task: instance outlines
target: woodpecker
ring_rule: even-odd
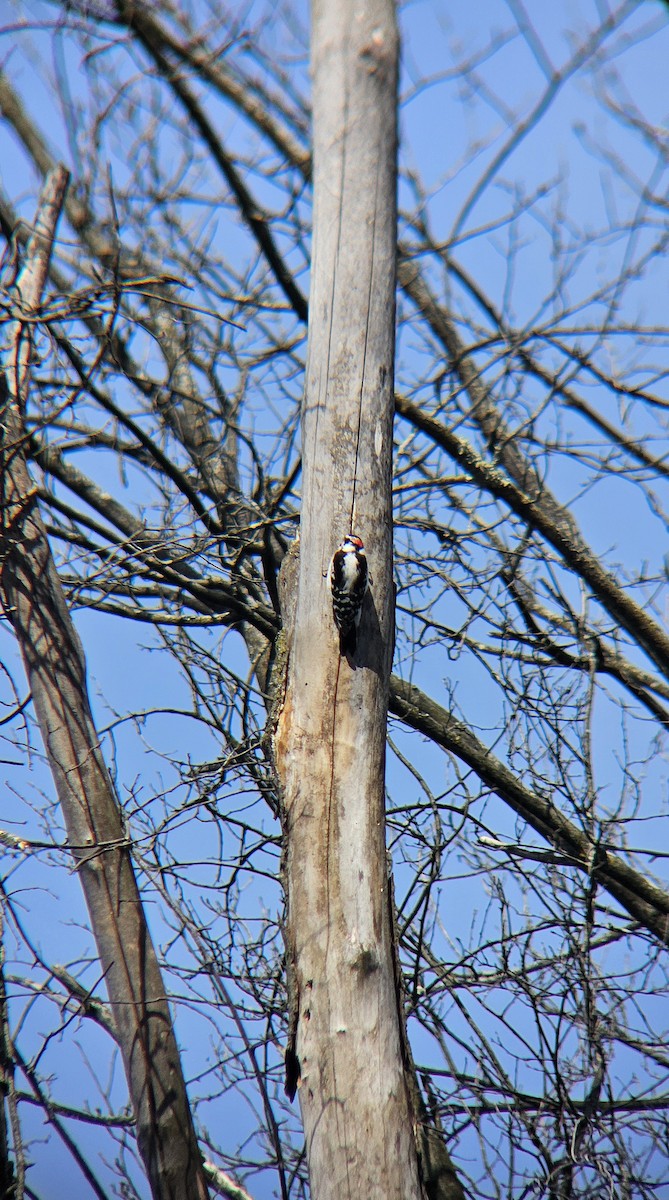
[[[342,655],[355,653],[357,642],[357,628],[359,624],[365,596],[369,583],[368,566],[362,539],[358,535],[350,534],[341,544],[332,557],[328,571],[328,580],[332,594],[334,620],[340,635],[340,651]]]

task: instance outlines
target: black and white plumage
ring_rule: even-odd
[[[333,611],[334,620],[340,635],[340,654],[355,654],[357,644],[357,631],[369,582],[368,566],[362,539],[354,534],[350,534],[341,544],[332,557],[328,571],[328,580],[332,595]]]

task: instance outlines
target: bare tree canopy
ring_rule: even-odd
[[[311,1136],[295,1027],[294,940],[283,899],[313,864],[289,854],[290,773],[275,771],[286,687],[334,660],[336,643],[301,644],[287,673],[286,631],[309,610],[327,611],[326,561],[354,517],[344,471],[334,501],[307,460],[317,442],[302,407],[334,373],[347,403],[357,313],[392,307],[392,254],[380,275],[381,233],[394,202],[371,122],[351,161],[319,178],[318,139],[312,189],[312,92],[307,11],[265,0],[247,3],[15,0],[0,15],[0,344],[8,380],[19,329],[32,349],[3,400],[2,671],[2,956],[0,960],[0,1195],[49,1198],[55,1176],[74,1179],[73,1196],[149,1196],[139,1108],[127,1084],[113,981],[82,893],[76,839],[51,782],[35,677],[29,695],[18,646],[21,593],[10,586],[26,503],[49,540],[27,598],[45,571],[74,620],[87,668],[77,667],[94,746],[115,807],[114,860],[136,884],[162,1014],[173,1019],[195,1132],[212,1195],[285,1199],[309,1194],[305,1136]],[[396,622],[385,774],[384,938],[397,941],[401,1076],[408,1081],[423,1188],[428,1196],[560,1200],[657,1197],[669,1174],[667,727],[669,723],[668,567],[667,99],[657,84],[669,55],[669,12],[660,0],[590,0],[578,5],[491,0],[468,6],[438,0],[402,8],[392,535]],[[24,289],[38,195],[59,163],[71,173],[42,294]],[[385,643],[391,609],[389,517],[363,531]],[[309,294],[316,326],[332,298],[345,333],[306,361]],[[353,722],[386,702],[382,669],[377,693],[358,670],[346,684]],[[350,269],[350,228],[371,248],[349,275],[317,257],[330,236]],[[348,168],[361,200],[338,231],[335,203]],[[374,81],[383,37],[374,29],[358,54]],[[349,777],[380,774],[360,750]],[[306,557],[295,558],[299,522],[310,529]],[[378,231],[365,207],[377,178]],[[371,608],[360,628],[375,646]],[[313,90],[315,119],[329,98]]]

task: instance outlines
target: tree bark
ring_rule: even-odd
[[[24,452],[26,437],[23,418],[30,369],[31,330],[47,275],[54,235],[69,178],[64,168],[58,167],[46,177],[33,232],[15,286],[17,319],[11,324],[6,372],[0,372],[1,458],[0,595],[20,647],[37,717],[67,828],[69,844],[83,887],[105,979],[136,1118],[138,1144],[155,1200],[206,1200],[207,1190],[165,991],[155,950],[147,927],[117,797],[104,761],[89,704],[83,650],[67,607],[37,503]]]
[[[398,38],[392,1],[373,0],[363,6],[314,0],[312,43],[314,106],[314,223],[308,356],[302,426],[303,498],[295,628],[291,635],[286,694],[276,733],[277,766],[283,783],[286,814],[288,909],[287,946],[295,978],[295,1052],[312,1193],[316,1200],[360,1196],[402,1200],[423,1195],[417,1156],[416,1119],[409,1092],[394,951],[384,832],[385,742],[389,678],[394,642],[391,493],[396,221],[396,103]],[[374,585],[364,607],[355,660],[341,657],[325,575],[333,550],[352,529],[365,540]]]

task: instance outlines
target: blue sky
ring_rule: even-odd
[[[598,305],[582,307],[581,298],[612,280],[630,258],[639,258],[666,224],[666,164],[663,160],[669,105],[663,79],[669,55],[669,20],[659,3],[617,5],[628,14],[607,43],[606,54],[565,81],[545,115],[510,152],[477,200],[467,204],[490,165],[510,140],[510,128],[534,111],[547,85],[547,72],[561,68],[592,27],[614,9],[605,0],[548,4],[483,0],[471,5],[422,0],[402,6],[403,56],[400,204],[406,208],[416,200],[405,173],[419,174],[435,241],[456,240],[457,261],[486,287],[488,295],[516,328],[550,326],[557,311],[570,312],[574,337],[590,345],[589,327],[611,299],[610,287]],[[187,793],[169,757],[175,749],[183,764],[205,761],[221,753],[217,739],[191,714],[187,685],[151,629],[81,610],[75,616],[86,650],[93,707],[121,797],[170,811]],[[632,481],[594,478],[588,466],[557,453],[548,460],[549,483],[571,508],[595,550],[636,570],[640,559],[663,557],[667,527]],[[90,954],[91,943],[77,880],[66,870],[44,870],[45,855],[7,863],[8,881],[30,925],[36,948],[52,960],[71,963]],[[0,39],[3,62],[48,136],[69,162],[69,150],[46,77],[52,68],[51,6],[36,1],[15,6],[16,20],[37,22],[30,38],[43,59],[37,67],[25,33],[6,32]],[[444,700],[449,692],[463,715],[475,711],[491,746],[505,735],[508,714],[481,661],[437,644],[417,663],[412,677]],[[43,1062],[53,1076],[53,1093],[64,1100],[67,1081],[87,1090],[91,1104],[104,1104],[94,1072],[119,1104],[125,1088],[119,1063],[110,1068],[97,1031],[78,1019],[66,1034],[53,1036]],[[46,829],[34,812],[53,791],[33,727],[31,756],[4,751],[2,825],[16,833],[63,836],[55,810]],[[463,882],[468,867],[454,854],[445,870],[442,948],[455,958],[489,898],[478,881]],[[26,1121],[34,1135],[32,1185],[43,1198],[89,1196],[82,1180],[75,1182],[61,1146],[36,1115]],[[666,260],[657,255],[644,264],[622,300],[622,319],[662,326],[667,296]],[[615,798],[626,782],[614,757],[622,722],[615,687],[599,699],[594,754],[601,790]],[[177,1026],[189,1075],[197,1076],[213,1067],[220,1048],[203,1012],[181,1005]],[[35,180],[11,134],[0,124],[0,172],[4,189],[25,217],[34,212]],[[646,848],[665,838],[666,760],[660,752],[644,771],[652,802],[643,823],[631,826],[630,841]],[[221,848],[210,841],[210,828],[193,819],[179,824],[179,851],[203,862],[193,870],[192,891],[206,893]],[[427,404],[434,397],[434,379],[425,375],[428,359],[410,317],[398,335],[398,381],[413,382]],[[237,1094],[228,1093],[202,1107],[208,1124],[241,1141],[254,1125]],[[277,904],[277,888],[267,878],[243,881],[241,904],[248,921],[262,920]],[[241,673],[247,669],[237,637],[216,629],[202,634],[202,645]],[[435,794],[446,793],[453,782],[443,754],[424,746],[420,766]],[[36,1047],[54,1017],[43,1000],[26,1009],[21,1044]],[[73,96],[84,95],[88,75],[78,44],[59,42]],[[633,348],[629,338],[612,339],[607,353],[624,364],[633,353],[666,369],[666,346]],[[243,259],[245,240],[203,202],[196,214]],[[500,802],[489,798],[479,813],[500,835],[513,838],[517,821]],[[212,108],[233,145],[248,147],[254,142],[238,116],[219,103]],[[640,406],[622,404],[615,415],[638,437],[658,437]],[[389,779],[393,796],[419,794],[419,784],[392,758]],[[635,182],[648,187],[649,231],[639,238],[629,228],[640,206]],[[22,697],[25,689],[9,633],[3,630],[1,652]],[[114,145],[103,145],[119,182],[127,171],[122,130]],[[442,617],[457,628],[465,614],[455,589],[444,597]],[[641,138],[625,122],[639,108],[658,133]],[[248,1183],[258,1200],[275,1194],[275,1179],[261,1176]],[[587,256],[576,246],[570,250],[569,233],[585,229],[591,237]],[[150,912],[156,938],[164,945],[170,935],[156,908]],[[454,63],[466,57],[473,66],[467,82],[453,78]],[[305,61],[291,45],[300,89],[307,87]],[[262,14],[262,5],[250,5],[242,15],[250,27]],[[457,290],[453,301],[464,316],[475,306]],[[75,1127],[81,1145],[98,1143],[95,1133]],[[416,745],[416,736],[394,731],[400,746]],[[276,423],[258,401],[257,423]],[[401,640],[396,669],[409,672]],[[506,219],[534,196],[523,219]],[[535,33],[519,33],[525,11]],[[104,484],[125,492],[111,470]],[[85,970],[91,985],[98,979],[94,961]],[[550,310],[543,307],[547,289],[556,286]],[[127,719],[129,710],[148,714],[142,722]],[[594,381],[589,396],[598,405],[602,395]],[[555,242],[555,217],[561,220],[561,243]],[[14,702],[5,680],[2,703]],[[277,191],[271,179],[265,182],[267,198]],[[109,1170],[101,1160],[100,1179],[110,1180]],[[450,286],[435,274],[435,290]],[[271,816],[257,815],[275,833]],[[399,867],[397,892],[401,898],[403,871]],[[559,263],[570,271],[558,280]],[[202,196],[212,192],[205,176]]]

